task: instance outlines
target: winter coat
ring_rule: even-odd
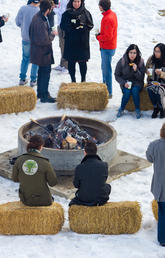
[[[165,84],[165,66],[160,68],[162,69],[160,76],[156,75],[155,70],[155,68],[156,70],[155,65],[152,61],[152,55],[147,61],[146,66],[146,70],[147,72],[148,68],[152,68],[153,69],[152,76],[148,76],[147,78],[147,82],[149,83],[153,81],[157,81],[161,83],[161,84]]]
[[[110,185],[106,184],[106,182],[108,175],[108,167],[107,163],[102,161],[99,156],[95,155],[86,155],[82,161],[81,164],[78,165],[75,170],[75,174],[73,183],[76,188],[78,188],[78,190],[76,193],[77,204],[92,206],[99,204],[103,204],[108,201],[111,188]]]
[[[52,42],[54,38],[55,37],[51,34],[51,30],[48,25],[47,18],[39,11],[33,18],[30,27],[29,33],[31,45],[31,54],[30,52],[31,63],[34,64],[41,66],[46,66],[50,65],[54,63],[53,53],[52,46]]]
[[[72,61],[87,61],[90,57],[89,37],[89,33],[90,31],[93,27],[93,22],[92,17],[89,11],[84,8],[86,7],[81,7],[76,10],[74,9],[69,9],[64,12],[62,16],[61,24],[60,25],[61,29],[65,31],[65,39],[64,52],[63,56],[65,60]]]
[[[99,40],[100,48],[105,49],[116,49],[117,45],[117,29],[118,25],[117,18],[116,14],[111,10],[106,10],[108,11],[103,12],[103,17],[101,23],[101,28],[100,32],[97,37],[98,42]]]
[[[141,59],[137,67],[137,69],[135,72],[132,67],[133,66],[129,66],[129,61],[126,55],[126,53],[118,62],[115,69],[115,77],[116,81],[120,84],[121,89],[123,89],[125,84],[127,81],[131,81],[132,82],[132,86],[138,86],[142,89],[144,85],[144,81],[145,69],[144,61],[141,57]]]
[[[146,156],[148,161],[152,163],[153,163],[154,168],[154,172],[152,180],[151,188],[151,192],[153,193],[155,200],[156,200],[160,202],[165,202],[165,139],[163,138],[161,138],[150,143],[146,152]]]
[[[19,193],[20,198],[22,202],[26,205],[31,206],[46,206],[51,205],[52,201],[52,197],[49,189],[47,184],[51,185],[52,186],[56,185],[57,181],[56,175],[51,165],[48,160],[49,159],[44,158],[40,153],[34,152],[29,152],[25,154],[24,154],[17,158],[13,168],[12,179],[16,182],[20,182]]]
[[[0,27],[4,26],[5,24],[5,22],[2,18],[1,16],[0,19]],[[0,42],[2,42],[2,38],[1,31],[0,29]]]

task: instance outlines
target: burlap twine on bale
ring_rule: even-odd
[[[106,204],[102,206],[97,206],[91,207],[74,205],[69,208],[69,221],[71,230],[78,233],[89,234],[132,234],[136,232],[140,229],[141,225],[142,216],[138,202],[131,202],[127,201],[125,202],[111,202]]]
[[[102,83],[88,82],[89,83],[83,82],[85,83],[62,83],[59,89],[57,99],[57,105],[59,109],[62,108],[67,108],[92,111],[97,111],[104,110],[106,107],[108,103],[108,99],[109,95],[106,85]]]
[[[148,93],[145,87],[140,93],[140,109],[144,111],[151,110],[153,109],[153,106],[148,95]],[[127,105],[126,106],[126,110],[131,111],[135,111],[135,107],[132,96],[131,96],[129,101]]]
[[[14,87],[4,88],[0,89],[0,114],[13,113],[28,111],[30,111],[34,109],[36,104],[37,98],[35,92],[31,87],[25,86],[16,86]]]
[[[155,218],[158,222],[158,204],[156,200],[153,200],[152,203],[152,210]]]
[[[38,235],[40,234],[45,235],[50,234],[54,234],[58,233],[61,229],[63,225],[64,221],[64,212],[62,206],[59,204],[54,202],[51,206],[37,207],[32,207],[26,206],[20,202],[11,202],[4,204],[0,205],[0,234],[11,235]]]

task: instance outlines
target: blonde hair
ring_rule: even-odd
[[[160,136],[161,138],[165,138],[165,123],[163,123],[162,128],[160,130]]]

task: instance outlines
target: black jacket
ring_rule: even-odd
[[[118,62],[115,69],[115,77],[116,81],[120,84],[121,89],[123,89],[124,86],[127,81],[131,81],[132,82],[132,86],[137,85],[135,86],[139,86],[142,89],[144,85],[144,83],[145,67],[144,62],[142,58],[141,59],[137,67],[137,71],[135,72],[132,67],[133,66],[129,66],[129,61],[126,55],[124,55]]]
[[[61,24],[60,25],[61,29],[65,31],[65,37],[64,54],[63,56],[66,60],[71,61],[86,61],[90,58],[89,37],[89,33],[90,31],[93,27],[93,22],[92,17],[89,11],[84,8],[86,7],[81,7],[77,10],[73,9],[69,9],[64,12],[62,16]]]
[[[111,188],[110,185],[106,184],[106,182],[108,175],[108,167],[107,163],[102,161],[99,156],[95,155],[86,155],[82,161],[81,164],[76,167],[74,179],[73,183],[76,188],[78,188],[78,190],[76,193],[76,198],[73,199],[71,205],[74,204],[86,205],[90,206],[101,205],[108,201]]]
[[[5,22],[4,21],[1,16],[0,19],[0,27],[4,26]],[[0,42],[2,42],[2,38],[1,31],[0,29]]]

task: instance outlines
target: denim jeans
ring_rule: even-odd
[[[30,42],[26,41],[22,41],[22,56],[21,69],[20,78],[21,80],[25,80],[26,79],[26,75],[28,68],[28,66],[30,62]],[[38,67],[37,65],[33,64],[32,64],[30,77],[31,81],[35,81],[37,77]]]
[[[140,91],[140,87],[135,85],[134,87],[133,85],[131,89],[129,89],[124,87],[122,91],[123,93],[123,95],[121,103],[121,109],[124,110],[129,100],[131,95],[132,95],[135,107],[136,110],[140,110],[140,97],[139,93]]]
[[[48,89],[50,77],[51,69],[51,65],[47,65],[49,66],[39,66],[38,74],[37,85],[37,97],[43,99],[48,97]]]
[[[154,108],[158,107],[161,108],[162,108],[161,99],[159,94],[155,94],[151,89],[148,89],[148,94],[152,103]]]
[[[161,243],[165,244],[165,202],[158,202],[158,241]]]
[[[109,95],[112,95],[112,66],[111,68],[112,55],[113,57],[115,53],[115,49],[101,49],[102,68],[103,84],[104,82],[107,86],[109,93]]]

